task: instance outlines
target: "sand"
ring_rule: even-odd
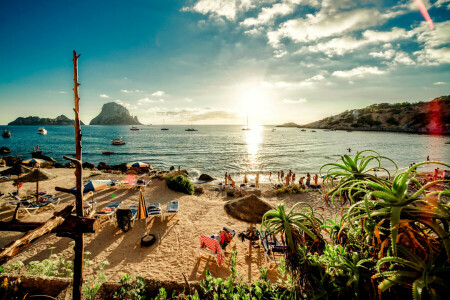
[[[276,280],[277,274],[276,267],[267,264],[262,250],[254,247],[249,253],[249,241],[243,242],[236,236],[227,248],[223,265],[219,267],[212,258],[198,257],[199,238],[201,234],[210,235],[218,232],[221,227],[225,226],[240,232],[246,229],[250,225],[234,219],[226,214],[223,206],[230,198],[223,192],[211,191],[208,184],[198,185],[204,187],[206,193],[199,195],[187,195],[169,190],[163,181],[153,180],[144,190],[144,195],[147,202],[159,202],[164,210],[167,202],[177,200],[180,204],[179,214],[169,216],[162,220],[158,216],[147,220],[149,232],[155,234],[159,241],[154,245],[145,249],[140,246],[140,240],[145,232],[145,224],[143,220],[137,221],[130,231],[124,233],[112,222],[103,222],[99,231],[95,234],[85,234],[85,250],[90,253],[86,256],[94,262],[91,266],[86,266],[85,271],[88,277],[95,272],[95,266],[106,259],[110,264],[105,268],[104,273],[109,281],[118,281],[125,273],[150,279],[183,281],[183,273],[189,281],[198,281],[205,277],[205,270],[209,269],[214,276],[226,278],[229,274],[231,251],[237,250],[237,269],[244,279],[252,281],[258,278],[260,267],[269,267],[269,279]],[[49,247],[55,247],[52,253],[62,253],[66,259],[73,259],[73,254],[70,244],[71,239],[58,237],[53,233],[39,239],[9,262],[10,263],[21,261],[26,263],[47,258],[50,254]],[[339,209],[327,206],[319,194],[314,192],[278,197],[270,192],[270,185],[266,184],[262,188],[264,199],[273,205],[283,202],[289,207],[300,201],[306,202],[323,214],[325,218],[333,218]],[[54,186],[72,188],[75,184],[74,169],[45,169],[58,177],[40,184],[40,191],[46,191],[54,194],[62,199],[56,210],[60,210],[67,205],[74,202],[74,196],[55,192]],[[138,191],[133,189],[108,190],[95,192],[94,198],[97,203],[97,210],[104,208],[112,201],[122,201],[122,208],[138,204]],[[52,216],[54,209],[46,208],[31,217],[21,213],[20,219],[24,221],[44,221]],[[0,248],[24,234],[12,232],[0,232]],[[2,202],[0,209],[0,220],[8,220],[13,212]],[[123,175],[102,174],[91,178],[100,179],[124,179]],[[4,193],[13,191],[12,181],[0,183],[0,190]],[[25,183],[21,190],[22,195],[33,190],[36,183]],[[84,177],[88,177],[94,172],[84,171]]]

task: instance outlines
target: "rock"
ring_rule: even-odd
[[[75,168],[76,167],[74,163],[73,162],[69,162],[64,165],[66,169],[67,168]]]
[[[197,179],[199,180],[207,182],[213,181],[214,179],[214,178],[207,174],[201,174],[199,178]]]
[[[197,195],[204,194],[204,188],[202,187],[195,186],[194,194],[195,193]]]
[[[59,163],[54,163],[53,167],[54,166],[56,168],[64,168],[65,166],[63,164]]]
[[[85,162],[82,164],[82,168],[86,168],[91,169],[95,168],[95,165],[91,163],[87,162]]]
[[[17,157],[5,156],[7,157],[3,157],[4,162],[5,160],[6,166],[11,167],[22,162],[22,159],[21,159]]]
[[[261,196],[262,192],[261,194],[261,190],[257,189],[254,189],[250,190],[243,190],[242,193],[244,195],[252,195],[252,194],[257,196]]]
[[[171,166],[169,170],[170,171],[176,170],[175,169],[175,167],[173,166]]]
[[[110,102],[103,105],[102,110],[98,116],[91,120],[90,125],[143,125],[138,121],[137,117],[132,117],[129,112],[125,107],[114,102]]]
[[[4,146],[0,148],[0,154],[4,154],[12,152],[11,151],[11,149],[7,147],[4,147]]]
[[[38,126],[57,125],[74,125],[74,120],[69,119],[69,118],[64,115],[61,115],[56,118],[52,119],[53,118],[40,118],[36,116],[30,116],[25,118],[21,117],[19,117],[14,121],[9,123],[8,125],[34,125]],[[83,121],[80,125],[84,125]]]
[[[0,167],[2,167],[6,166],[6,162],[2,159],[0,159]]]
[[[111,166],[111,170],[120,171],[121,173],[125,173],[128,169],[126,165],[126,163],[124,163],[117,165],[113,165]]]
[[[111,168],[112,167],[108,165],[104,162],[100,162],[97,167],[98,170],[110,170]]]

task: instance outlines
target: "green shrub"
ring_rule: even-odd
[[[182,192],[191,195],[193,195],[195,190],[193,185],[188,178],[185,177],[181,175],[172,178],[168,178],[167,181],[167,185],[170,189],[178,192]]]
[[[387,123],[392,125],[397,126],[399,125],[399,123],[395,118],[391,116],[392,117],[389,117],[386,121]]]

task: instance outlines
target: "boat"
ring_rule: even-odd
[[[314,130],[310,131],[313,132],[317,132]]]
[[[307,131],[304,129],[300,130],[303,131]]]
[[[187,131],[199,131],[193,128],[188,128],[184,130]]]
[[[242,130],[247,131],[251,130],[248,125],[248,113],[247,116],[247,125],[244,129],[243,127]]]
[[[165,127],[164,128],[165,121],[163,118],[163,127],[160,129],[166,131],[170,129]]]
[[[272,132],[275,132],[276,130],[277,129],[272,129]]]
[[[121,139],[123,138],[119,138],[117,139],[113,139],[111,142],[112,145],[123,145],[127,143],[123,140]]]
[[[130,129],[130,130],[134,131],[138,131],[141,130],[137,127],[132,126]]]
[[[106,151],[101,153],[104,155],[111,155],[115,153],[111,151],[110,151]]]
[[[47,130],[44,128],[39,128],[37,134],[44,135],[48,134],[47,133]]]
[[[2,134],[2,137],[7,138],[11,137],[11,134],[9,130],[5,129]]]

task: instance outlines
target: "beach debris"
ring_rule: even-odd
[[[199,180],[203,181],[208,182],[215,180],[214,178],[207,174],[201,174],[198,179]]]

